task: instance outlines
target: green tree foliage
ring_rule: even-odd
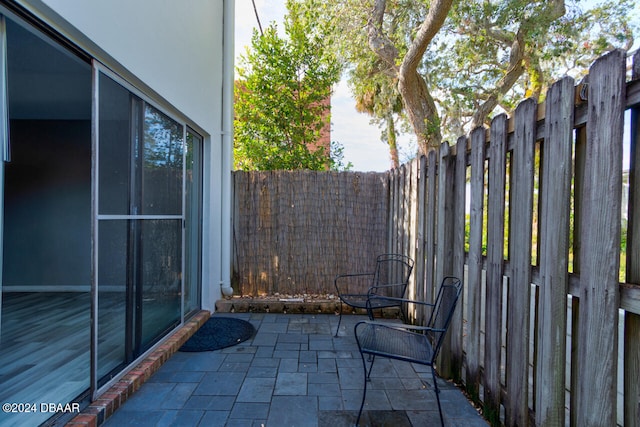
[[[439,144],[443,136],[454,138],[488,122],[495,112],[511,111],[522,96],[540,98],[550,83],[565,74],[581,77],[595,58],[614,48],[630,48],[633,43],[633,30],[631,20],[637,12],[634,0],[606,0],[597,4],[591,1],[533,0],[474,0],[455,2],[448,0],[322,0],[324,16],[335,25],[334,43],[344,61],[350,65],[350,84],[356,99],[373,94],[370,81],[386,81],[382,87],[393,88],[402,99],[403,113],[396,112],[387,91],[382,98],[376,97],[371,104],[377,107],[369,111],[375,117],[385,117],[383,110],[405,118],[416,135],[420,151],[425,152]]]
[[[295,1],[289,0],[287,4],[288,14],[285,18],[284,26],[286,37],[280,37],[274,22],[261,34],[254,32],[251,43],[238,68],[240,78],[235,87],[235,127],[234,150],[236,168],[246,170],[304,169],[319,170],[330,168],[343,168],[340,144],[332,143],[335,154],[332,159],[329,147],[316,146],[323,128],[328,125],[329,99],[333,85],[339,81],[341,68],[333,51],[326,47],[325,27],[315,24],[319,21],[314,9],[303,9]]]

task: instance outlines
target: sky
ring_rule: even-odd
[[[380,129],[375,125],[371,125],[369,116],[355,111],[355,102],[349,92],[346,82],[342,80],[334,89],[331,102],[331,140],[339,142],[344,148],[344,156],[343,163],[352,162],[352,171],[387,171],[390,167],[390,160],[388,146],[380,140]],[[235,0],[235,56],[237,65],[239,56],[245,52],[245,48],[250,45],[251,36],[254,28],[259,29],[251,0]],[[266,28],[270,23],[275,21],[281,28],[286,10],[283,0],[255,0],[262,27]],[[408,147],[410,136],[403,137],[404,145]]]

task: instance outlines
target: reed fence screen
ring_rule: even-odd
[[[578,85],[568,77],[551,86],[542,105],[531,99],[521,102],[512,116],[498,115],[488,128],[478,128],[452,145],[444,142],[439,149],[384,174],[327,173],[235,173],[235,277],[242,292],[268,293],[297,286],[312,292],[331,292],[333,276],[339,272],[371,269],[376,253],[401,252],[417,260],[409,289],[410,297],[430,301],[443,276],[454,275],[464,279],[463,301],[455,317],[438,368],[440,375],[461,382],[493,425],[522,426],[640,426],[640,118],[640,53],[631,62],[623,51],[615,51],[594,62],[587,79]],[[629,147],[628,171],[623,169],[624,145]],[[422,313],[412,313],[413,321],[420,324]],[[631,64],[633,77],[628,80],[627,65]]]
[[[279,294],[283,295],[326,294],[335,293],[333,282],[336,274],[350,272],[370,272],[375,266],[375,257],[386,250],[388,230],[388,181],[386,173],[287,171],[245,172],[235,171],[234,175],[233,256],[233,284],[241,294],[254,296]]]

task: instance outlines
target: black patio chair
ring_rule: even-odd
[[[410,257],[399,254],[384,254],[377,257],[375,271],[370,273],[363,273],[343,274],[336,276],[334,283],[340,303],[339,323],[334,336],[338,337],[344,304],[354,308],[366,309],[371,320],[373,317],[373,310],[392,307],[399,307],[403,316],[402,303],[396,300],[370,299],[370,297],[378,295],[387,297],[404,298],[409,279],[413,268],[414,262]]]
[[[432,307],[426,326],[410,325],[396,322],[364,321],[358,322],[353,329],[362,358],[365,379],[362,400],[356,423],[358,425],[363,409],[367,390],[367,386],[376,356],[405,361],[430,366],[432,374],[441,422],[444,427],[444,423],[436,378],[435,363],[461,292],[462,285],[460,279],[453,277],[445,277],[437,294],[434,304],[424,302],[405,299],[372,296],[372,300],[385,298],[404,303]],[[369,354],[370,366],[368,370],[364,354]],[[375,306],[376,302],[372,301],[370,305]]]

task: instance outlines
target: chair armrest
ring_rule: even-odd
[[[401,303],[416,304],[418,305],[434,307],[434,304],[416,300],[406,299],[408,298],[391,297],[379,295],[372,294],[368,294],[368,300],[374,299],[379,299],[393,301]]]
[[[396,329],[406,331],[439,332],[445,332],[447,329],[429,327],[427,326],[421,326],[401,323],[395,322],[382,321],[368,320],[364,320],[358,322],[355,326],[354,330],[357,329],[358,325],[364,324],[368,324],[391,329]]]

